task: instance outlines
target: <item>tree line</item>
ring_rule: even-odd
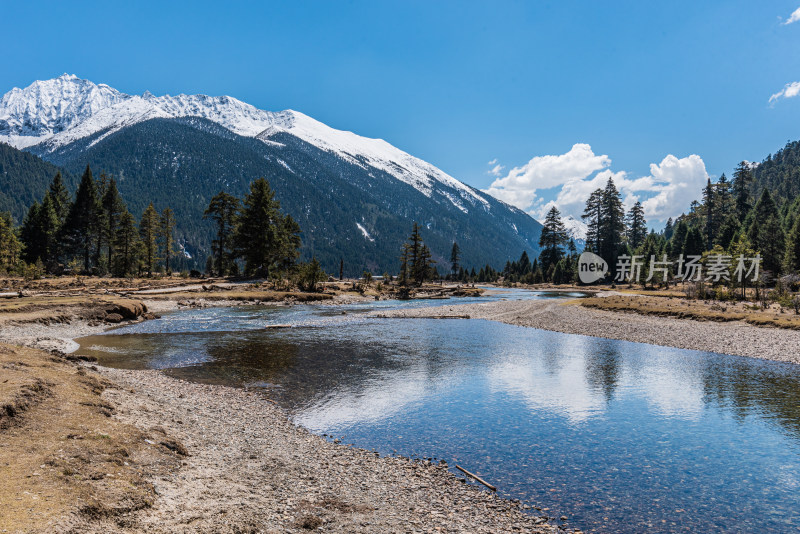
[[[0,215],[0,272],[25,276],[71,272],[102,275],[109,274],[116,276],[151,275],[161,269],[171,273],[171,260],[176,256],[174,235],[175,219],[171,209],[166,208],[158,214],[150,202],[138,221],[129,211],[119,192],[114,178],[103,173],[96,180],[87,164],[74,197],[70,196],[60,173],[56,174],[41,201],[31,205],[19,229],[14,227],[10,214]]]
[[[204,218],[212,220],[216,227],[216,235],[212,243],[212,254],[208,260],[206,271],[220,276],[241,275],[270,278],[276,285],[286,281],[293,283],[306,290],[315,290],[318,283],[328,278],[315,257],[305,264],[297,264],[301,245],[300,226],[291,216],[282,212],[280,204],[266,179],[261,177],[250,184],[249,192],[241,199],[222,190],[212,198],[204,214]]]
[[[170,275],[176,257],[174,232],[176,221],[172,210],[168,207],[158,213],[151,202],[138,219],[131,214],[119,192],[114,178],[103,173],[95,180],[88,165],[73,197],[69,194],[60,173],[56,174],[43,198],[31,205],[20,227],[15,227],[10,213],[0,213],[0,273],[33,276],[48,274],[79,273],[95,275],[141,276],[164,272]],[[307,264],[296,265],[301,243],[299,226],[291,216],[282,213],[280,205],[266,179],[260,178],[251,183],[249,193],[241,199],[222,191],[213,197],[205,212],[205,218],[215,221],[217,231],[207,269],[208,273],[223,276],[241,274],[291,280],[302,288],[315,289],[317,283],[327,278],[315,258]]]

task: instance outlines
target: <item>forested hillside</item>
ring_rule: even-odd
[[[9,212],[17,226],[21,223],[30,205],[41,200],[54,176],[60,169],[54,165],[43,160],[27,152],[18,150],[6,144],[0,143],[0,213]],[[76,183],[73,175],[62,171],[62,176],[66,185],[70,190],[74,190]]]
[[[754,178],[751,187],[751,193],[756,199],[760,196],[763,189],[768,189],[779,205],[793,202],[800,194],[800,141],[794,141],[789,143],[775,154],[767,156],[762,162],[753,169]]]
[[[168,205],[175,211],[178,241],[202,269],[211,249],[212,225],[201,218],[212,197],[222,190],[237,196],[244,194],[253,180],[260,177],[268,178],[284,210],[298,222],[302,231],[302,260],[315,256],[329,272],[338,272],[340,259],[344,259],[345,274],[356,275],[366,270],[396,272],[399,266],[399,248],[416,220],[437,264],[445,266],[453,241],[459,240],[464,266],[499,264],[518,257],[524,249],[535,255],[541,226],[526,214],[487,196],[485,207],[459,209],[447,198],[451,193],[437,182],[428,197],[410,185],[372,167],[353,164],[286,133],[271,136],[267,142],[255,138],[239,136],[209,120],[194,118],[154,119],[130,126],[104,138],[101,132],[51,152],[37,146],[30,149],[77,175],[89,164],[95,172],[113,175],[133,214],[141,213],[151,199],[158,211]]]

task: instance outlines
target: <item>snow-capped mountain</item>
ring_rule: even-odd
[[[88,164],[95,172],[113,176],[131,212],[137,215],[152,201],[157,209],[173,208],[178,224],[177,237],[191,265],[203,268],[214,231],[202,217],[211,197],[222,189],[241,198],[254,178],[267,176],[283,208],[297,220],[303,231],[303,259],[315,256],[329,272],[338,271],[340,259],[345,259],[345,273],[360,275],[364,270],[396,272],[399,249],[415,221],[423,227],[425,240],[444,269],[454,240],[461,246],[463,264],[479,268],[488,263],[498,268],[524,251],[536,256],[541,225],[521,210],[466,185],[431,164],[409,154],[380,139],[373,139],[333,128],[294,110],[270,112],[228,96],[129,94],[67,74],[55,79],[35,82],[24,89],[13,89],[0,98],[0,144],[0,150],[30,152],[7,156],[20,162],[18,171],[0,173],[0,211],[10,210],[18,223],[24,218],[27,207],[42,197],[51,176],[30,174],[30,153],[61,168],[73,188]],[[14,190],[14,199],[3,194]]]
[[[381,139],[366,138],[347,131],[337,130],[294,110],[275,112],[265,111],[231,97],[199,95],[155,96],[148,92],[141,95],[124,94],[104,84],[98,84],[65,74],[55,79],[35,82],[23,89],[14,88],[0,99],[0,140],[20,149],[40,145],[38,153],[52,151],[76,141],[103,132],[93,139],[93,144],[121,129],[153,118],[201,117],[216,123],[242,136],[256,138],[268,143],[279,133],[286,132],[324,150],[328,151],[355,165],[379,169],[412,186],[427,196],[431,195],[434,180],[456,191],[457,195],[448,199],[459,209],[467,213],[471,207],[489,208],[486,200],[474,190],[429,163],[414,157]]]
[[[586,236],[588,231],[588,227],[584,222],[577,219],[571,215],[562,217],[562,221],[567,231],[568,235],[576,241],[585,242]]]

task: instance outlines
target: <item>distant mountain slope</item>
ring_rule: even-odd
[[[454,205],[448,197],[457,194],[443,184],[435,183],[428,195],[382,171],[353,164],[284,132],[274,136],[269,144],[256,139],[239,136],[210,121],[196,118],[152,119],[121,130],[95,143],[94,135],[43,155],[77,175],[90,163],[96,174],[104,170],[117,178],[120,191],[134,213],[139,215],[151,198],[159,209],[169,205],[176,211],[180,238],[189,253],[200,260],[208,254],[213,229],[201,216],[211,197],[222,189],[241,197],[254,177],[267,176],[284,208],[297,219],[303,230],[303,257],[317,256],[329,272],[338,272],[339,259],[343,256],[347,273],[354,275],[366,270],[397,272],[400,247],[415,220],[424,226],[423,235],[442,266],[454,239],[459,242],[465,262],[470,265],[496,264],[519,255],[521,250],[534,251],[540,227],[526,213],[508,209],[492,197],[483,198],[487,207],[466,213]],[[522,235],[535,236],[527,241]]]
[[[800,141],[790,142],[782,149],[773,155],[769,155],[764,161],[753,167],[754,180],[752,185],[754,198],[759,198],[762,190],[767,188],[779,204],[791,203],[800,197]]]
[[[33,203],[42,199],[59,168],[30,153],[18,150],[4,143],[0,143],[0,212],[10,212],[16,223],[20,224],[29,208]],[[71,188],[75,183],[73,176],[68,173],[62,173],[65,183]]]
[[[182,242],[201,268],[208,252],[213,229],[201,216],[211,197],[222,189],[241,197],[252,180],[263,175],[270,180],[284,208],[298,220],[303,230],[303,258],[315,255],[329,272],[338,272],[339,258],[343,256],[347,273],[397,271],[400,248],[415,220],[424,227],[422,234],[444,271],[453,241],[459,242],[465,266],[501,265],[525,251],[536,256],[541,225],[525,213],[464,184],[430,164],[412,156],[382,140],[365,138],[350,132],[336,130],[296,111],[268,112],[227,96],[183,95],[173,96],[127,95],[108,87],[67,75],[10,91],[0,101],[0,138],[80,175],[88,162],[97,174],[103,170],[116,176],[121,192],[137,216],[151,199],[159,209],[169,204],[175,210]]]

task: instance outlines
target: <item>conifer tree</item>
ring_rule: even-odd
[[[30,208],[22,226],[21,235],[24,246],[23,258],[29,263],[35,263],[40,260],[49,272],[53,271],[57,262],[57,249],[58,243],[57,238],[60,225],[50,193],[47,192],[41,204],[35,203]]]
[[[644,241],[647,235],[647,224],[644,215],[644,211],[641,202],[637,201],[631,208],[627,216],[627,237],[629,246],[633,249],[638,248]]]
[[[542,249],[538,259],[545,272],[551,266],[559,262],[564,253],[564,247],[568,241],[568,236],[564,225],[561,219],[560,211],[553,205],[546,216],[540,236],[539,245]],[[523,252],[525,262],[528,260],[527,253]]]
[[[706,187],[704,188],[703,197],[703,202],[706,216],[705,219],[705,226],[706,250],[709,250],[713,247],[715,235],[715,199],[714,190],[710,178],[708,178]]]
[[[705,241],[701,231],[696,225],[688,230],[683,244],[682,251],[685,257],[697,255],[700,256],[705,250]]]
[[[688,226],[683,219],[679,219],[675,225],[673,234],[668,245],[668,255],[672,260],[676,260],[681,254],[685,255],[684,246],[689,229]]]
[[[753,216],[746,234],[753,248],[762,255],[762,268],[776,276],[780,273],[785,254],[785,236],[778,213],[777,208],[768,189],[764,188],[761,196],[753,209]]]
[[[118,190],[114,179],[110,178],[107,183],[101,202],[102,215],[101,218],[100,238],[104,241],[107,247],[107,259],[109,266],[113,261],[115,250],[117,231],[120,225],[121,217],[126,209]]]
[[[151,202],[143,213],[139,226],[139,236],[142,244],[144,267],[148,274],[151,277],[157,260],[158,246],[159,222],[159,217]]]
[[[785,266],[787,271],[796,273],[800,273],[800,216],[796,217],[793,225],[787,237],[785,260]]]
[[[71,199],[68,191],[63,181],[61,173],[57,172],[49,187],[50,196],[53,203],[53,207],[59,220],[59,225],[63,224],[69,211]]]
[[[455,276],[459,270],[460,260],[460,248],[455,240],[452,247],[450,257],[451,269],[451,273]]]
[[[115,251],[112,261],[113,271],[116,276],[132,276],[137,270],[138,256],[140,245],[139,237],[134,216],[128,210],[123,207],[123,211],[119,214],[117,227],[113,242],[113,246]]]
[[[20,257],[22,245],[17,236],[17,233],[10,213],[0,213],[0,272],[7,274],[16,267]]]
[[[582,218],[586,221],[587,227],[587,232],[585,244],[585,250],[593,252],[599,252],[599,237],[600,227],[602,220],[602,207],[603,189],[598,189],[593,191],[587,200],[586,206]]]
[[[176,224],[173,212],[171,208],[167,207],[162,212],[159,221],[159,238],[164,257],[165,268],[167,275],[171,275],[172,271],[171,266],[171,261],[174,250],[174,229]]]
[[[599,255],[612,265],[616,264],[618,252],[622,243],[622,237],[625,230],[624,217],[624,210],[620,194],[610,177],[602,194],[600,222],[598,228],[598,243]]]
[[[240,203],[239,199],[221,190],[217,195],[213,196],[204,214],[204,218],[209,218],[215,221],[217,226],[217,234],[211,245],[215,248],[216,264],[216,274],[223,277],[228,273],[233,261],[233,241],[237,214],[240,208]]]
[[[735,199],[735,206],[737,217],[742,222],[752,208],[752,203],[750,189],[753,178],[752,172],[750,166],[747,162],[743,161],[739,163],[734,172],[733,188]]]
[[[266,179],[260,178],[251,183],[250,192],[245,196],[235,236],[238,251],[245,260],[247,274],[269,276],[271,270],[289,260],[288,253],[294,254],[299,246],[299,227],[289,215],[284,216],[280,210],[280,205]]]
[[[70,254],[82,257],[85,271],[89,271],[90,265],[90,256],[99,209],[95,183],[93,179],[90,167],[87,165],[76,193],[75,201],[71,205],[61,232],[62,240]]]

